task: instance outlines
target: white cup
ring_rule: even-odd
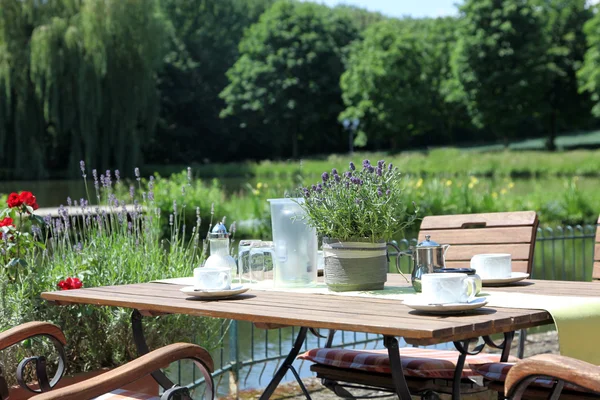
[[[479,254],[475,255],[471,258],[470,265],[471,268],[476,270],[476,273],[483,279],[499,279],[510,278],[512,273],[511,254],[503,254],[500,253],[496,254]]]
[[[476,281],[474,277],[463,273],[431,273],[429,274],[423,274],[421,278],[422,294],[429,304],[467,303],[475,298],[476,290]]]
[[[203,290],[227,290],[231,288],[231,269],[228,267],[212,267],[203,267],[195,268],[194,270],[195,288]]]

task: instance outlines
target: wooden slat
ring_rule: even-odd
[[[432,240],[441,244],[487,244],[510,243],[531,243],[532,239],[532,227],[508,227],[506,228],[467,229],[457,229],[435,230],[420,231],[418,238],[419,242],[425,240],[425,235],[430,235]]]
[[[595,257],[594,255],[594,260],[599,261],[600,261],[600,243],[596,243],[595,246],[594,251]]]
[[[41,296],[48,300],[69,304],[87,304],[117,306],[146,310],[152,313],[162,312],[245,320],[268,325],[307,326],[326,329],[336,329],[401,336],[412,343],[433,344],[455,339],[459,340],[481,335],[505,332],[523,327],[530,327],[551,322],[551,318],[546,311],[486,307],[465,315],[437,316],[418,313],[403,305],[401,301],[378,298],[364,298],[268,291],[253,291],[229,300],[219,301],[192,300],[179,290],[182,286],[148,283],[131,285],[104,287],[45,293]],[[389,275],[391,281],[399,282],[400,276]],[[408,285],[403,279],[399,286]]]
[[[442,229],[461,229],[466,224],[484,224],[486,228],[495,227],[520,226],[532,226],[537,225],[537,217],[535,211],[521,211],[519,212],[485,213],[479,214],[465,214],[455,215],[433,216],[428,216],[423,219],[420,230]]]
[[[466,261],[471,259],[474,255],[478,254],[501,253],[508,253],[512,255],[512,260],[529,260],[531,245],[527,244],[501,244],[497,245],[489,244],[484,245],[461,245],[451,246],[446,253],[446,261]]]
[[[596,261],[593,265],[592,278],[600,280],[600,261]]]
[[[529,263],[526,261],[512,261],[512,272],[521,272],[528,273],[528,267]],[[470,268],[470,261],[446,261],[446,268]]]

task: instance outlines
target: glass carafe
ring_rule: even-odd
[[[274,285],[280,287],[294,287],[309,286],[316,283],[317,275],[317,237],[315,229],[307,225],[302,218],[305,214],[298,202],[304,199],[298,199],[285,198],[281,199],[269,199],[271,210],[272,233],[275,252],[274,275]]]

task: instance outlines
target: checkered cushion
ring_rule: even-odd
[[[493,362],[491,363],[475,364],[477,363],[470,364],[472,371],[491,381],[497,381],[504,382],[510,369],[515,364],[512,362],[503,363],[499,362]],[[539,387],[552,388],[555,382],[551,379],[543,378],[538,378],[531,384]],[[574,390],[583,390],[574,385],[565,382],[565,389]]]
[[[134,400],[132,399],[139,400],[160,400],[160,397],[152,395],[141,393],[120,389],[119,389],[95,398],[94,400]]]
[[[390,365],[387,350],[357,350],[345,349],[315,348],[299,356],[300,359],[308,360],[319,364],[341,368],[354,369],[368,372],[391,373]],[[402,366],[405,375],[414,377],[452,379],[459,353],[455,351],[415,348],[408,347],[400,350]],[[476,376],[477,374],[469,368],[471,362],[480,364],[491,363],[499,361],[499,355],[489,354],[481,354],[473,356],[467,356],[465,368],[463,370],[463,377]]]

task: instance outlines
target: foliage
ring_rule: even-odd
[[[40,2],[31,0],[0,0],[0,145],[4,150],[0,166],[15,169],[17,175],[24,177],[46,176],[46,166],[74,171],[80,159],[99,165],[131,170],[141,159],[141,144],[145,136],[154,130],[158,103],[156,88],[156,72],[163,61],[165,25],[158,12],[157,0],[97,0],[81,1],[61,0]]]
[[[582,67],[577,74],[580,86],[580,90],[590,94],[593,104],[592,112],[596,117],[600,117],[600,75],[598,71],[600,71],[600,13],[595,12],[590,20],[585,24],[584,29],[586,35],[588,47],[584,57],[584,61]]]
[[[308,224],[315,227],[320,236],[346,241],[353,239],[368,239],[373,242],[383,239],[390,241],[394,234],[402,231],[413,223],[416,215],[410,212],[407,199],[403,192],[404,188],[400,171],[391,164],[385,164],[384,160],[378,161],[377,166],[372,166],[368,160],[364,160],[362,168],[358,172],[352,162],[348,170],[340,176],[335,168],[330,175],[327,171],[322,174],[322,183],[302,189],[303,199],[299,203],[305,212]]]
[[[158,85],[161,96],[161,115],[156,134],[145,150],[151,161],[163,163],[176,162],[188,164],[195,160],[210,159],[219,162],[246,152],[237,145],[234,121],[223,120],[218,116],[225,103],[217,96],[229,84],[225,73],[235,62],[239,55],[238,46],[245,29],[258,20],[260,16],[275,0],[161,0],[160,5],[171,28],[168,39],[169,51],[165,58],[163,69],[159,74]]]
[[[340,120],[359,118],[360,124],[355,143],[363,147],[368,139],[375,142],[373,148],[387,147],[395,150],[413,142],[411,136],[433,133],[441,136],[448,135],[457,119],[465,119],[466,113],[459,103],[450,103],[445,100],[443,85],[450,76],[449,58],[453,43],[456,39],[454,30],[455,18],[444,19],[402,20],[390,19],[373,25],[363,33],[364,39],[352,46],[346,72],[342,75],[341,84],[346,109],[340,116]],[[431,144],[431,136],[426,143]]]
[[[7,270],[0,267],[0,331],[31,320],[53,321],[63,329],[69,341],[68,354],[70,373],[118,365],[136,357],[130,333],[130,310],[92,306],[72,306],[58,307],[40,299],[40,292],[56,290],[71,278],[79,278],[85,287],[103,286],[141,282],[172,277],[190,276],[192,269],[203,262],[205,249],[200,230],[200,220],[196,223],[189,237],[183,228],[187,202],[180,203],[169,222],[168,234],[163,237],[161,232],[160,217],[152,188],[145,194],[143,202],[133,201],[126,210],[124,198],[119,198],[124,185],[122,181],[108,171],[98,179],[97,172],[93,171],[93,193],[98,201],[95,205],[87,201],[68,203],[77,209],[76,215],[61,207],[58,218],[44,218],[43,237],[48,249],[27,252],[27,268],[23,268],[15,280],[7,280]],[[198,338],[213,346],[218,336],[212,334],[222,323],[215,320],[182,316],[171,316],[147,322],[145,328],[152,347],[183,340]],[[12,349],[10,364],[14,366],[22,354]]]
[[[291,156],[296,158],[299,154],[340,149],[341,126],[335,121],[342,108],[340,91],[338,82],[343,71],[342,48],[357,37],[356,29],[350,20],[341,17],[326,7],[309,2],[303,3],[283,0],[276,3],[262,15],[259,21],[248,29],[240,44],[240,57],[227,73],[230,83],[221,94],[227,105],[222,113],[222,117],[233,117],[238,119],[243,130],[237,138],[238,145],[244,147],[248,153],[256,157]],[[322,129],[328,126],[327,135]]]
[[[499,137],[505,138],[512,137],[519,124],[540,110],[540,104],[543,98],[538,88],[542,87],[547,77],[544,65],[544,55],[547,39],[544,35],[542,27],[534,6],[527,0],[466,0],[460,8],[461,18],[459,25],[459,40],[453,55],[452,64],[453,72],[458,84],[449,96],[464,101],[475,124],[492,132]]]
[[[547,78],[542,93],[545,106],[540,117],[545,120],[549,135],[547,146],[550,150],[556,149],[555,139],[558,130],[567,128],[574,129],[586,126],[589,120],[591,106],[588,93],[579,94],[576,72],[581,66],[587,46],[583,26],[593,15],[585,0],[538,0],[540,19],[543,24],[543,28],[547,43],[545,58]]]

